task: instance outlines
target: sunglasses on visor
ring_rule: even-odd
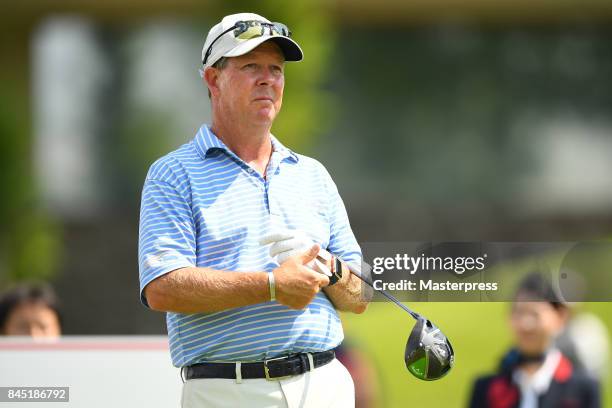
[[[247,40],[265,35],[268,33],[273,36],[278,35],[288,37],[292,34],[286,25],[277,22],[269,23],[256,20],[250,20],[248,21],[239,21],[233,26],[223,32],[214,39],[208,47],[203,60],[203,64],[205,64],[211,53],[212,47],[218,39],[219,40],[223,35],[233,31],[233,35],[236,39],[243,40]]]

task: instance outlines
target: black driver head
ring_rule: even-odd
[[[406,366],[412,375],[420,379],[429,381],[439,379],[448,373],[454,364],[454,352],[450,343],[444,334],[432,323],[428,319],[420,318],[415,325],[408,339],[405,351],[405,360]]]

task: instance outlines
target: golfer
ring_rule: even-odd
[[[202,76],[211,100],[212,122],[201,127],[190,142],[156,161],[149,169],[143,188],[140,220],[139,253],[141,301],[151,309],[166,312],[172,364],[180,368],[184,381],[182,407],[354,407],[354,386],[348,371],[335,358],[334,349],[343,341],[343,331],[338,311],[361,313],[365,310],[360,281],[348,272],[348,264],[361,262],[361,252],[349,224],[345,207],[327,170],[317,161],[289,150],[269,131],[282,106],[285,61],[300,61],[304,55],[286,26],[252,13],[228,15],[209,31],[202,52]]]

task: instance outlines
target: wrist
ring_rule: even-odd
[[[339,282],[342,278],[343,274],[343,265],[339,258],[336,258],[338,257],[332,255],[331,258],[331,265],[330,270],[332,274],[329,279],[330,282],[328,286],[332,286]]]
[[[276,299],[276,283],[274,274],[274,270],[267,273],[268,290],[269,294],[269,301],[275,301]]]

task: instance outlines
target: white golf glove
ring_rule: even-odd
[[[260,245],[267,245],[272,244],[270,248],[270,256],[277,259],[278,263],[281,264],[289,258],[308,251],[314,244],[313,240],[309,238],[306,234],[298,230],[289,230],[287,229],[274,231],[260,239]],[[331,277],[331,272],[325,263],[331,259],[331,254],[321,248],[318,255],[318,257],[306,265],[315,271]]]

